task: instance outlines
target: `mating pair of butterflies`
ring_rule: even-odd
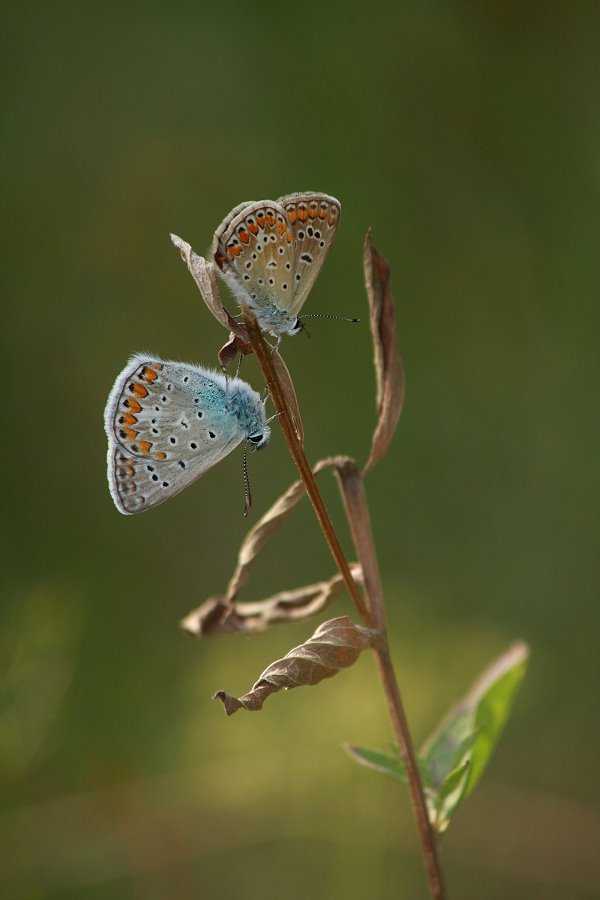
[[[258,449],[268,443],[270,433],[263,400],[246,382],[197,366],[135,355],[117,378],[105,408],[105,427],[108,438],[108,482],[115,505],[125,515],[147,510],[174,496],[245,441]],[[338,200],[320,192],[290,194],[275,201],[244,202],[232,210],[215,232],[212,254],[220,273],[238,301],[252,307],[261,328],[280,339],[282,334],[298,334],[304,327],[298,315],[331,248],[339,222],[341,207]]]

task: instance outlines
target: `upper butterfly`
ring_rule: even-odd
[[[108,479],[110,491],[116,506],[123,514],[132,514],[152,508],[178,493],[227,455],[244,440],[258,449],[268,443],[270,436],[263,400],[247,383],[236,378],[226,380],[224,375],[196,366],[135,355],[117,378],[108,399],[105,411],[105,428],[108,439]],[[250,500],[247,488],[246,503]]]
[[[212,251],[214,259],[224,279],[240,303],[245,302],[255,313],[260,326],[278,338],[283,334],[297,335],[304,327],[298,316],[331,248],[339,223],[341,206],[337,198],[318,192],[305,192],[287,195],[275,201],[266,200],[242,203],[232,210],[215,233]]]

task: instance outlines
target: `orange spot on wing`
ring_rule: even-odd
[[[325,219],[325,218],[327,214],[327,210],[322,208],[320,208],[318,214],[320,219]]]
[[[134,425],[137,421],[136,417],[132,413],[128,412],[123,415],[122,419],[124,424],[128,426]]]
[[[232,260],[240,254],[241,250],[241,249],[240,245],[231,245],[228,247],[228,251],[230,259]]]
[[[318,211],[316,205],[315,207],[311,206],[308,212],[309,216],[313,219],[317,216]]]
[[[139,413],[142,409],[141,405],[135,398],[129,398],[124,402],[133,413]]]
[[[288,231],[287,234],[287,241],[289,244],[292,240],[292,236],[290,231]]]
[[[126,472],[127,474],[130,478],[134,476],[135,474],[135,469],[130,465],[129,464],[126,468]]]
[[[334,224],[334,217],[332,216],[330,216],[328,221],[330,226]]]
[[[258,232],[258,226],[253,221],[252,223],[248,223],[248,230],[255,236]]]
[[[156,454],[156,458],[160,460],[165,460],[166,458],[166,453],[162,451],[161,451]]]
[[[278,231],[280,235],[284,235],[283,234],[286,228],[285,224],[283,220],[280,220],[277,225]]]
[[[148,454],[152,445],[151,442],[147,441],[139,441],[138,443],[140,450],[143,454]]]
[[[261,229],[264,229],[265,223],[265,218],[264,214],[259,213],[258,215],[257,213],[257,222]]]
[[[238,232],[238,236],[241,241],[246,244],[249,242],[249,237],[248,233],[244,228],[240,228]]]
[[[133,383],[132,388],[132,392],[139,398],[144,398],[148,396],[148,392],[146,388],[142,384],[138,383]]]
[[[133,429],[129,427],[125,427],[123,430],[128,440],[132,441],[135,440],[136,435],[137,437],[138,432]]]
[[[157,370],[157,371],[161,371],[163,368],[164,367],[163,364],[159,363],[154,363],[156,364],[151,364],[151,368]]]
[[[150,384],[155,381],[158,377],[157,372],[152,369],[146,368],[143,373],[144,376],[147,383]]]
[[[297,216],[295,209],[291,209],[287,211],[287,213],[289,222],[293,225],[296,220]]]
[[[300,207],[298,210],[298,218],[302,221],[306,221],[307,217],[307,212],[306,208]]]
[[[274,225],[275,219],[274,215],[272,213],[268,213],[266,218],[269,225],[272,226]]]

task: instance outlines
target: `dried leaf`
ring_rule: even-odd
[[[354,545],[363,571],[364,582],[368,603],[368,608],[374,625],[383,631],[385,627],[383,592],[376,553],[368,506],[365,493],[363,477],[358,468],[355,460],[349,457],[335,457],[335,474],[339,483],[346,514],[350,527]]]
[[[208,599],[196,609],[180,620],[179,624],[182,629],[194,637],[200,637],[210,634],[218,634],[239,633],[240,629],[237,620],[232,614],[234,609],[222,595]]]
[[[333,676],[354,663],[362,651],[370,646],[377,635],[375,631],[356,624],[346,615],[324,623],[318,627],[313,636],[303,644],[291,650],[284,658],[273,663],[265,670],[249,692],[238,699],[222,691],[217,692],[214,696],[222,701],[228,716],[242,708],[251,711],[259,711],[269,695],[283,689],[287,690],[303,685],[307,686],[316,684],[322,680]]]
[[[279,498],[248,533],[241,546],[238,557],[238,564],[227,589],[226,598],[231,605],[246,581],[257,558],[273,535],[287,519],[305,492],[305,484],[299,479]],[[318,462],[313,469],[315,475],[325,468],[333,464],[333,459],[326,459]]]
[[[248,355],[253,352],[251,344],[243,338],[238,336],[234,333],[230,332],[229,340],[220,348],[218,355],[219,361],[222,367],[226,368],[239,354]]]
[[[235,359],[240,352],[244,353],[245,352],[239,345],[239,339],[234,335],[230,335],[230,339],[220,348],[218,355],[219,362],[223,369],[226,369],[231,362]]]
[[[283,591],[264,600],[252,602],[238,602],[232,608],[223,597],[211,598],[183,619],[180,624],[184,630],[196,637],[219,634],[244,633],[263,631],[272,626],[307,618],[319,614],[337,598],[344,588],[342,576],[338,574],[327,580],[293,590]],[[360,566],[355,563],[350,566],[354,580],[361,582],[362,578]]]
[[[234,358],[238,353],[249,354],[252,350],[248,337],[247,330],[244,325],[237,322],[223,305],[219,290],[216,266],[194,252],[189,244],[176,235],[171,234],[172,243],[180,250],[181,255],[194,279],[208,308],[215,317],[230,333],[230,339],[219,353],[219,358],[223,367]]]
[[[304,432],[295,390],[291,376],[287,367],[283,359],[277,350],[273,349],[272,356],[272,360],[274,368],[279,380],[286,404],[290,413],[296,434],[301,444],[304,440]]]
[[[230,328],[226,312],[221,301],[215,265],[194,252],[189,244],[175,234],[170,234],[172,242],[180,251],[181,257],[186,263],[190,272],[196,283],[208,308],[221,324],[229,330]]]
[[[374,345],[374,360],[377,382],[377,401],[378,423],[373,436],[371,453],[363,471],[368,471],[386,453],[394,433],[401,413],[404,396],[404,373],[396,335],[394,302],[391,289],[391,275],[388,263],[373,246],[369,231],[365,237],[364,250],[364,264],[365,278],[370,310],[370,323]]]

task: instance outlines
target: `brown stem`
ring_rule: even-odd
[[[260,365],[273,400],[286,441],[317,515],[320,524],[348,590],[363,620],[380,633],[374,648],[392,725],[405,766],[410,794],[432,896],[438,900],[445,900],[446,896],[440,858],[430,823],[411,737],[389,651],[382,587],[362,478],[355,462],[342,456],[335,466],[340,479],[345,507],[355,545],[363,571],[369,608],[365,607],[363,598],[352,576],[304,450],[295,430],[272,359],[272,348],[266,343],[252,311],[243,304],[242,310],[252,346]]]
[[[346,457],[336,459],[336,474],[340,483],[343,500],[358,558],[361,565],[372,621],[379,634],[379,639],[374,647],[379,671],[393,728],[405,768],[411,800],[418,830],[427,874],[433,898],[446,898],[442,868],[435,836],[431,827],[411,736],[389,650],[383,593],[363,479],[354,460]]]
[[[436,840],[430,825],[422,785],[409,729],[389,651],[386,636],[375,648],[379,673],[383,686],[389,713],[405,768],[411,800],[421,844],[425,867],[432,895],[437,900],[444,900],[447,896],[443,878],[443,871]]]
[[[252,347],[260,365],[274,403],[287,444],[304,484],[322,529],[343,579],[362,619],[370,626],[371,621],[361,593],[352,576],[347,562],[321,495],[302,444],[298,438],[272,360],[273,349],[265,340],[253,313],[246,305],[242,304],[242,311]]]

